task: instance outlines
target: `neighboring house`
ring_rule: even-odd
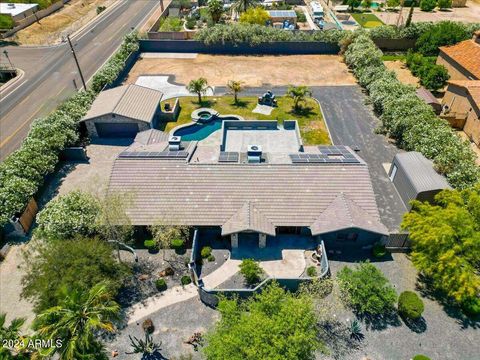
[[[139,134],[135,142],[116,158],[111,174],[108,191],[112,193],[134,193],[133,201],[126,211],[133,225],[144,227],[157,223],[208,228],[229,240],[232,247],[236,247],[253,234],[257,234],[259,247],[266,247],[267,241],[275,241],[278,234],[286,234],[310,236],[317,240],[323,240],[327,248],[367,247],[389,234],[388,230],[381,222],[367,165],[356,153],[346,146],[302,146],[296,126],[273,128],[259,121],[237,121],[238,127],[223,125],[221,132],[222,146],[194,141],[185,142],[173,132],[168,140],[161,133],[154,130],[147,134]]]
[[[95,100],[90,109],[82,120],[85,125],[90,137],[94,138],[101,137],[131,138],[135,137],[138,132],[157,127],[161,111],[160,102],[164,93],[156,90],[136,85],[130,84],[102,91]]]
[[[433,162],[424,157],[420,152],[406,152],[395,155],[388,174],[390,179],[393,183],[406,206],[410,209],[410,201],[415,200],[433,202],[435,194],[445,189],[451,189],[446,179],[434,170]]]
[[[451,80],[480,80],[480,30],[476,31],[472,39],[463,41],[455,45],[440,47],[440,52],[437,59],[437,64],[445,66],[449,72]]]
[[[480,80],[472,81],[449,81],[446,93],[442,101],[443,107],[441,117],[449,121],[451,126],[464,131],[467,136],[478,146],[480,146]]]
[[[0,5],[0,14],[10,15],[15,22],[19,21],[35,13],[38,9],[38,4],[33,3],[29,4],[19,3],[6,3],[2,2]]]
[[[293,10],[268,10],[269,18],[270,16],[270,21],[273,23],[284,23],[284,21],[288,21],[290,25],[291,24],[296,25],[297,21],[297,16],[295,11]]]

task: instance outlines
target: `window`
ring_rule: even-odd
[[[394,181],[394,178],[396,174],[397,170],[397,165],[393,164],[389,177],[391,181]]]

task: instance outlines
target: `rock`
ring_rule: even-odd
[[[140,281],[144,281],[149,279],[149,275],[145,274],[143,274],[138,277],[138,278]]]
[[[116,350],[112,350],[111,354],[113,358],[114,357],[117,357],[119,354],[120,353]]]
[[[174,275],[174,271],[171,267],[167,267],[167,268],[160,272],[159,275],[159,276],[164,277],[166,276],[170,276]]]

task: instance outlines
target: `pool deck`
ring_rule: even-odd
[[[240,130],[228,129],[226,140],[226,152],[246,152],[249,145],[261,145],[264,152],[272,154],[277,153],[297,153],[299,146],[295,131],[291,130],[278,129],[276,130],[260,130],[256,129],[252,130],[238,129]]]

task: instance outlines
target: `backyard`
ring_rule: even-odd
[[[176,122],[170,122],[165,124],[164,131],[169,131],[177,126],[191,122],[191,113],[196,109],[203,107],[213,108],[221,114],[233,114],[242,116],[245,120],[278,120],[295,119],[298,121],[303,141],[306,145],[321,144],[329,144],[331,143],[325,123],[319,106],[316,100],[310,98],[306,99],[301,109],[297,112],[293,112],[293,100],[286,97],[278,97],[278,107],[275,108],[270,115],[265,115],[251,112],[257,104],[257,97],[240,97],[236,105],[231,96],[223,96],[221,97],[205,97],[201,104],[198,103],[197,97],[185,97],[180,99],[181,109],[179,116]],[[171,100],[165,102],[172,103],[174,102]]]
[[[385,24],[377,17],[377,16],[371,13],[351,13],[352,16],[359,24],[361,26],[364,28],[372,28],[380,26]]]

